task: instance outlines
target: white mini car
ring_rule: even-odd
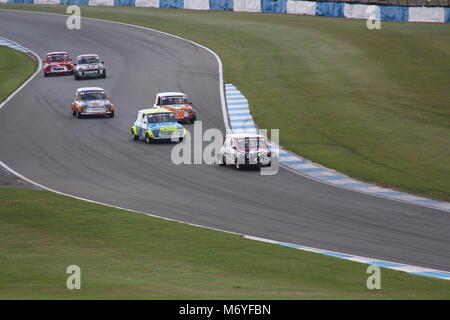
[[[106,92],[103,88],[95,87],[87,87],[83,88],[78,88],[75,94],[75,98],[71,104],[71,108],[72,114],[78,118],[81,118],[85,116],[94,116],[105,115],[110,117],[114,117],[115,110],[115,106],[110,101],[111,98],[106,96]]]
[[[237,169],[241,169],[245,166],[252,166],[265,167],[271,165],[271,150],[268,142],[265,136],[259,134],[243,133],[234,133],[232,134],[227,134],[225,140],[224,144],[218,154],[218,160],[219,164],[224,166],[229,164],[236,166]]]
[[[104,62],[100,60],[99,56],[95,54],[86,54],[84,55],[79,55],[75,64],[75,68],[74,75],[75,80],[79,80],[85,78],[106,78],[106,70],[104,66]]]

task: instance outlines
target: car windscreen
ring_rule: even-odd
[[[172,114],[170,113],[162,113],[160,114],[151,114],[147,115],[148,124],[149,123],[157,123],[172,122],[176,122],[176,120]]]
[[[94,91],[90,92],[81,92],[80,95],[80,99],[85,101],[94,100],[99,100],[106,99],[106,94],[103,92]]]
[[[168,97],[162,97],[161,99],[162,101],[162,105],[168,105],[183,104],[187,104],[188,102],[186,97],[182,96],[166,96]]]
[[[238,149],[263,149],[267,148],[266,140],[262,138],[258,138],[254,137],[256,138],[239,138],[237,141],[237,145]]]
[[[100,62],[99,58],[98,58],[94,56],[90,57],[83,57],[78,59],[78,64],[82,65],[83,64],[91,64],[100,63]]]
[[[48,55],[47,57],[47,61],[50,62],[61,62],[66,61],[67,57],[67,55],[63,54],[60,54],[56,55]]]

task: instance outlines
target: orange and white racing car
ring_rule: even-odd
[[[195,123],[197,115],[197,111],[193,107],[186,94],[179,92],[163,92],[156,94],[155,101],[153,108],[162,108],[173,112],[173,114],[177,121],[184,122],[188,122]]]
[[[114,117],[115,107],[110,101],[111,98],[106,96],[105,90],[103,88],[95,87],[86,87],[82,88],[77,88],[75,98],[71,105],[72,114],[78,118],[81,118],[85,116],[91,116],[106,115],[110,117]]]

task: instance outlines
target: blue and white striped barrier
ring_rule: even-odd
[[[310,252],[318,253],[321,254],[337,258],[366,264],[404,272],[411,274],[416,275],[441,279],[446,280],[450,280],[450,272],[427,268],[420,267],[380,260],[368,258],[331,251],[313,248],[299,245],[271,240],[257,237],[249,236],[244,236],[244,238],[278,245]]]
[[[35,4],[87,5],[90,6],[132,6],[139,7],[172,8],[195,10],[217,10],[243,12],[279,13],[284,14],[298,14],[333,17],[360,19],[368,19],[370,11],[374,12],[371,7],[376,7],[376,12],[380,13],[379,19],[383,21],[418,22],[432,22],[439,23],[450,22],[450,7],[411,7],[376,5],[370,5],[354,4],[339,2],[320,2],[296,0],[185,0],[0,0],[0,3]]]
[[[0,36],[0,46],[5,46],[22,52],[27,53],[28,51],[28,50],[21,46],[6,39]]]
[[[450,203],[425,198],[416,196],[386,188],[358,181],[335,171],[314,163],[296,154],[287,151],[280,147],[279,156],[279,163],[283,166],[291,170],[319,181],[336,186],[352,190],[377,196],[389,198],[401,201],[429,207],[450,212]],[[231,84],[225,84],[225,90],[226,100],[231,128],[233,132],[259,132],[250,113],[249,104],[245,97],[236,87]]]

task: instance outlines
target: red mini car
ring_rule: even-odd
[[[67,52],[52,52],[48,53],[44,59],[44,67],[43,65],[44,76],[46,77],[53,74],[74,74],[74,66],[72,60]]]

